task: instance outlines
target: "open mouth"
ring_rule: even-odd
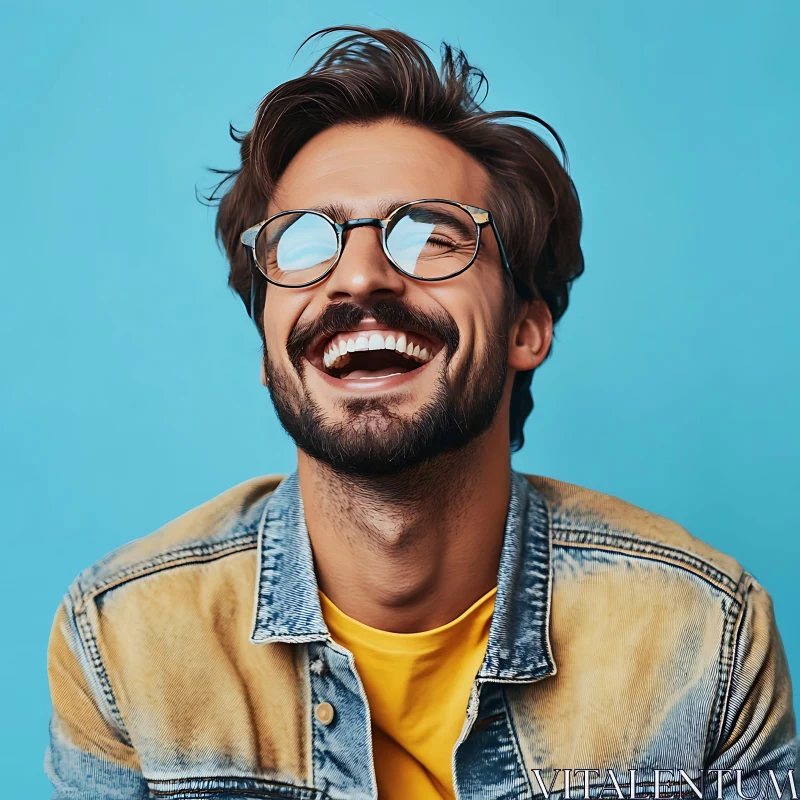
[[[442,344],[416,332],[379,329],[352,331],[341,331],[317,343],[306,356],[312,364],[329,376],[339,379],[359,380],[381,378],[411,372],[420,368],[432,360],[441,348]]]

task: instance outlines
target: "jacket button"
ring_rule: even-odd
[[[310,665],[310,669],[312,673],[316,675],[323,676],[327,675],[329,671],[329,668],[326,662],[322,658],[318,657],[311,661]]]
[[[316,705],[314,713],[317,720],[323,725],[327,726],[333,721],[335,714],[334,707],[328,702],[323,702]]]

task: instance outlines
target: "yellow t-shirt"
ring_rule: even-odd
[[[380,800],[437,800],[454,797],[452,778],[452,752],[463,727],[471,688],[485,653],[496,592],[496,586],[453,621],[435,629],[416,633],[395,633],[369,627],[346,615],[320,591],[322,612],[333,639],[352,652],[367,696],[372,724],[373,750]]]

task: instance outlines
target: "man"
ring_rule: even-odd
[[[685,796],[754,796],[773,779],[791,792],[796,752],[790,681],[768,594],[735,561],[696,540],[676,524],[610,497],[547,478],[513,473],[510,450],[521,445],[533,372],[550,353],[553,325],[566,311],[569,285],[582,271],[580,206],[571,181],[553,152],[531,132],[481,110],[477,98],[483,77],[447,47],[440,76],[416,42],[399,32],[351,29],[304,75],[268,93],[241,144],[242,167],[222,182],[218,229],[230,262],[230,284],[244,300],[263,338],[263,376],[280,419],[299,447],[296,474],[250,480],[113,554],[77,578],[58,612],[51,637],[49,667],[54,710],[47,767],[59,798],[459,798],[526,798],[540,795],[653,797],[673,778]]]

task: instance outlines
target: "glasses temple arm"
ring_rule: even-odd
[[[496,241],[503,266],[509,274],[518,293],[523,297],[528,300],[532,299],[532,294],[530,290],[516,275],[513,271],[506,254],[502,239],[493,216],[490,216],[489,223],[491,227]]]
[[[251,275],[249,298],[249,303],[242,298],[243,302],[250,317],[258,329],[259,326],[256,310],[256,305],[262,286],[266,282],[255,265],[254,257],[251,254],[248,259]]]

